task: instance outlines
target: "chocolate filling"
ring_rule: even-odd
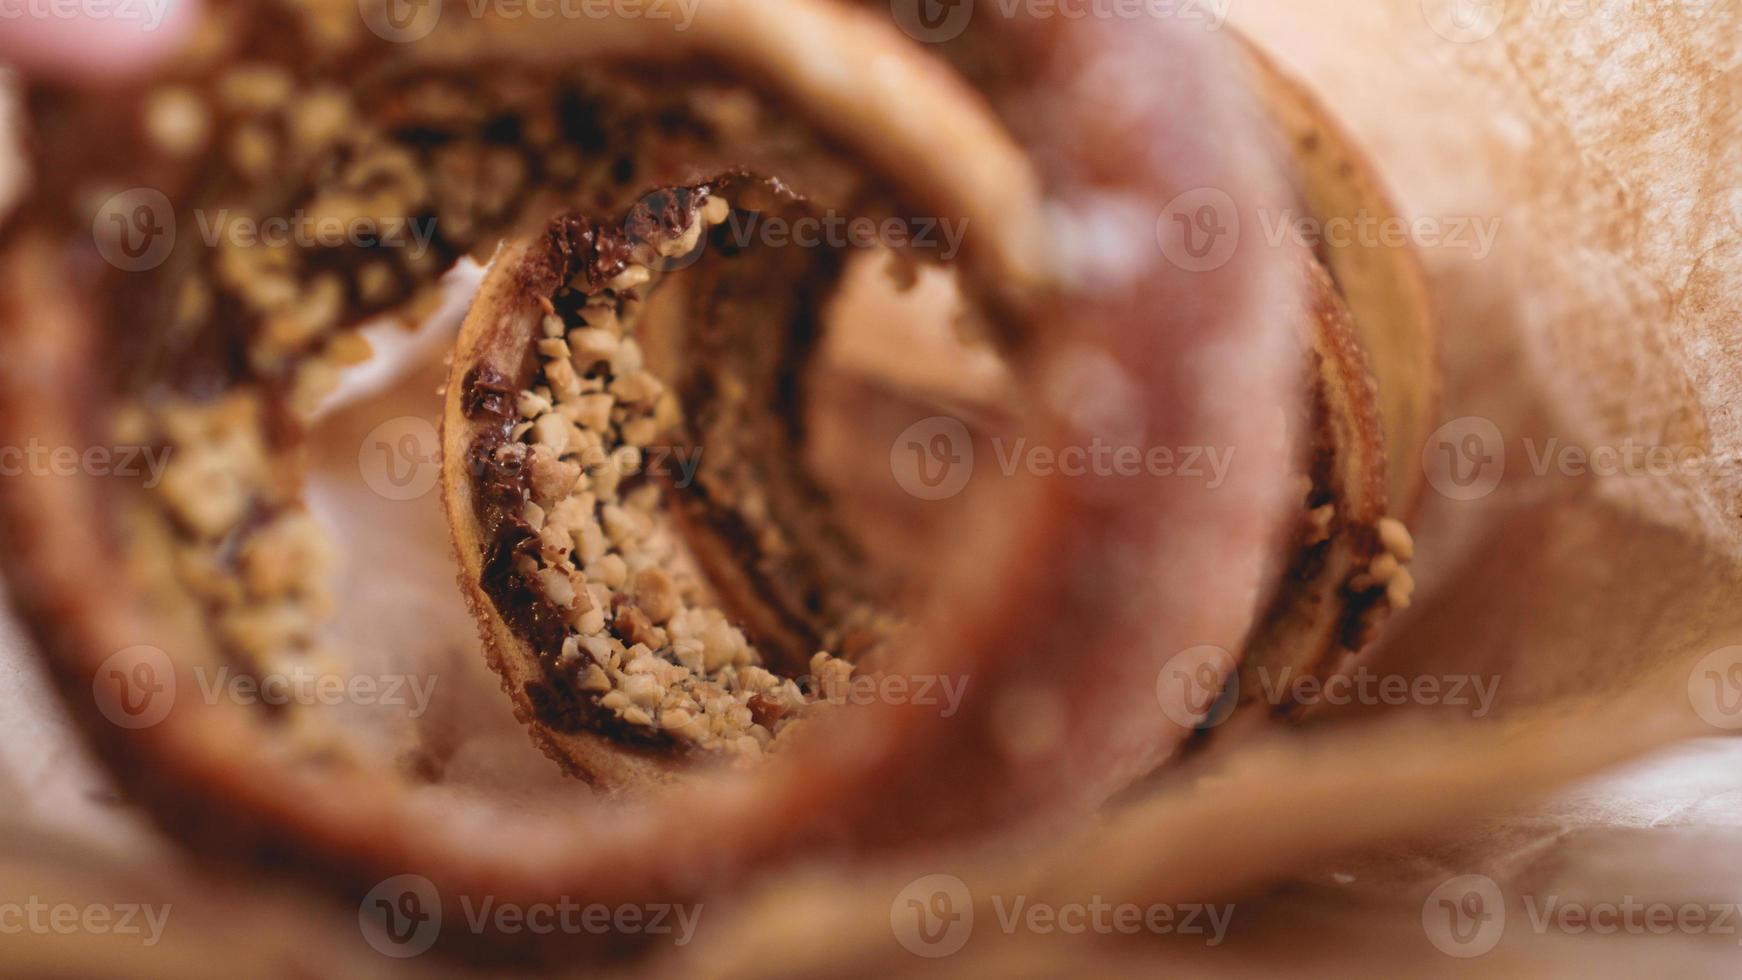
[[[685,294],[697,303],[681,324],[684,403],[696,400],[706,427],[756,421],[745,443],[763,450],[744,454],[759,464],[747,472],[684,486],[663,482],[670,512],[682,513],[686,529],[725,546],[738,612],[753,604],[792,647],[776,662],[801,665],[826,634],[842,632],[824,625],[832,583],[821,579],[826,564],[811,560],[813,540],[803,527],[827,528],[826,500],[809,480],[799,475],[801,373],[820,327],[818,310],[841,263],[829,256],[823,285],[811,275],[792,281],[780,261],[758,262],[754,251],[734,248],[718,227],[702,269],[676,271],[692,286]],[[603,703],[612,690],[586,689],[585,678],[622,677],[618,663],[578,656],[574,620],[533,577],[548,570],[548,541],[525,515],[536,494],[520,438],[532,425],[517,399],[554,389],[529,349],[513,379],[494,367],[476,366],[466,374],[461,395],[464,414],[478,429],[468,451],[476,512],[486,545],[480,585],[511,630],[534,650],[543,676],[524,691],[539,721],[558,732],[594,732],[630,744],[677,750],[694,747],[659,727],[630,722]],[[587,329],[581,308],[603,295],[623,303],[622,280],[644,262],[659,267],[662,246],[707,229],[697,209],[712,187],[667,188],[648,196],[618,224],[601,225],[577,214],[554,219],[514,276],[522,310],[546,309],[547,342],[565,350],[560,334]],[[604,629],[624,647],[651,644],[666,663],[677,663],[664,633],[633,598],[620,591],[611,596]],[[778,480],[782,491],[770,497],[783,508],[771,525],[764,513],[761,529],[729,498],[745,478],[757,481],[756,492]],[[750,694],[746,722],[773,732],[796,707],[766,694]],[[773,338],[761,316],[771,304],[753,302],[756,290],[774,288],[791,295],[791,314],[771,324],[786,333]],[[720,397],[721,375],[729,375],[758,392],[741,405]],[[770,556],[766,546],[770,532],[798,538],[802,546]],[[795,503],[822,517],[777,532]],[[768,425],[780,430],[779,453],[760,443]],[[643,488],[652,477],[639,472],[623,478],[622,487]],[[767,635],[746,627],[752,655]],[[726,320],[750,320],[742,326],[721,327]],[[637,288],[629,302],[647,302]],[[700,431],[673,437],[701,440]],[[741,175],[721,183],[745,183]]]

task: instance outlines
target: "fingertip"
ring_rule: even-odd
[[[0,58],[30,76],[75,81],[118,80],[146,71],[173,56],[188,39],[198,19],[198,0],[17,0],[0,22]]]

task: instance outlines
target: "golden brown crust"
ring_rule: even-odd
[[[1414,512],[1426,484],[1413,449],[1425,440],[1438,398],[1437,344],[1419,261],[1413,250],[1354,240],[1340,245],[1324,244],[1304,273],[1310,283],[1309,348],[1309,484],[1291,558],[1277,590],[1247,646],[1240,673],[1240,701],[1285,716],[1297,712],[1293,702],[1269,703],[1269,694],[1300,678],[1321,678],[1344,667],[1371,642],[1384,618],[1406,603],[1411,586],[1408,563],[1407,530],[1399,520]],[[1387,220],[1397,214],[1371,163],[1317,99],[1244,38],[1241,44],[1263,95],[1295,159],[1297,187],[1306,211],[1323,227],[1335,219]]]
[[[1189,643],[1237,644],[1258,601],[1281,506],[1286,453],[1264,449],[1274,407],[1294,403],[1289,337],[1263,314],[1296,288],[1293,258],[1247,250],[1221,269],[1188,276],[1156,254],[1152,207],[1174,188],[1218,182],[1251,208],[1282,197],[1251,102],[1229,74],[1224,52],[1155,23],[1140,30],[1089,21],[988,21],[983,45],[1007,70],[980,76],[979,95],[884,24],[819,0],[712,3],[682,37],[643,21],[560,25],[494,22],[414,45],[367,44],[357,59],[400,57],[464,63],[488,50],[546,64],[604,55],[645,57],[661,66],[699,54],[750,80],[908,201],[969,221],[968,286],[1017,353],[1025,384],[1044,396],[1029,422],[1037,439],[1078,445],[1135,421],[1153,444],[1241,446],[1241,468],[1228,488],[1100,480],[1087,487],[1022,476],[989,487],[955,548],[937,560],[939,587],[952,601],[919,628],[910,669],[972,681],[960,713],[946,718],[915,704],[876,704],[842,719],[828,743],[804,743],[756,772],[754,786],[691,779],[633,815],[602,806],[531,817],[472,808],[436,819],[407,786],[365,760],[308,767],[234,707],[186,702],[144,734],[101,730],[119,771],[174,830],[213,852],[288,859],[353,891],[410,866],[438,881],[445,894],[489,894],[508,901],[666,898],[720,888],[809,844],[844,843],[858,851],[968,837],[1039,816],[1082,813],[1169,755],[1188,731],[1158,718],[1153,683],[1160,664]],[[130,641],[172,635],[129,587],[92,598],[82,569],[126,567],[109,559],[126,545],[109,521],[126,495],[75,479],[64,493],[46,483],[3,495],[9,526],[79,528],[56,545],[8,550],[8,570],[34,629],[80,698],[103,658]],[[166,330],[158,309],[79,309],[67,296],[103,296],[120,277],[76,261],[91,228],[74,192],[84,129],[47,141],[53,173],[0,257],[22,309],[7,310],[7,336],[24,336],[40,301],[75,323],[53,337],[94,340],[126,314],[138,330]],[[1129,67],[1164,63],[1183,77],[1160,100],[1148,85],[1111,90],[1093,114],[1059,97],[1092,59]],[[85,441],[74,425],[88,400],[122,395],[95,385],[77,396],[49,393],[34,409],[0,419],[8,438],[46,431]],[[1038,690],[1060,724],[1041,739],[1011,739],[1012,706],[1031,705]],[[488,611],[474,606],[511,691],[525,686]],[[38,121],[103,119],[105,107],[58,93],[83,111]],[[1204,113],[1185,126],[1173,110],[1185,103]]]
[[[1349,584],[1384,552],[1377,528],[1388,512],[1384,443],[1377,400],[1378,386],[1352,326],[1350,314],[1324,269],[1313,261],[1304,273],[1313,284],[1306,327],[1309,402],[1301,415],[1308,432],[1301,520],[1289,546],[1295,550],[1269,609],[1248,644],[1241,665],[1240,697],[1243,703],[1255,703],[1281,679],[1322,676],[1336,668],[1342,657],[1363,648],[1371,636],[1383,598],[1383,590],[1353,590]],[[1287,714],[1292,704],[1267,704],[1272,713]]]
[[[1351,314],[1353,328],[1379,383],[1379,403],[1389,455],[1386,466],[1388,495],[1395,515],[1406,518],[1415,511],[1427,483],[1415,455],[1431,432],[1440,394],[1438,343],[1419,255],[1410,247],[1355,240],[1340,246],[1326,245],[1321,258]],[[1260,88],[1295,157],[1300,191],[1309,212],[1322,223],[1341,218],[1377,223],[1392,219],[1399,213],[1371,160],[1319,100],[1256,45],[1242,38],[1242,46]]]
[[[467,373],[489,364],[508,377],[519,373],[521,361],[537,332],[543,313],[523,281],[524,267],[534,240],[509,243],[499,250],[470,310],[455,347],[443,411],[441,491],[459,567],[458,585],[478,626],[485,656],[512,702],[515,717],[527,726],[534,743],[568,773],[603,789],[652,786],[668,782],[682,769],[681,760],[666,752],[634,748],[592,732],[560,732],[541,719],[529,692],[548,681],[537,657],[507,623],[483,587],[483,558],[489,550],[475,495],[475,475],[471,470],[472,446],[490,422],[468,420],[464,407]]]

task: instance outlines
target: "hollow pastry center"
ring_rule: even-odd
[[[584,271],[540,301],[545,311],[532,352],[531,382],[508,393],[516,419],[502,444],[485,449],[481,475],[499,498],[505,486],[514,495],[504,532],[518,537],[511,554],[512,571],[561,622],[561,640],[547,634],[540,645],[554,683],[568,686],[563,700],[580,699],[593,707],[591,726],[632,741],[654,741],[745,760],[760,756],[816,709],[818,700],[851,677],[853,665],[824,651],[811,656],[807,685],[767,669],[763,655],[711,596],[664,510],[666,493],[680,492],[699,460],[667,442],[683,420],[678,398],[667,381],[650,369],[637,332],[646,298],[662,277],[661,259],[690,254],[708,229],[726,221],[731,212],[727,199],[704,188],[673,195],[684,204],[636,234],[627,264],[601,286]]]

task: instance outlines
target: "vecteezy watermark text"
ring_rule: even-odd
[[[315,249],[346,246],[374,249],[404,249],[412,260],[421,259],[429,250],[436,233],[436,218],[401,216],[350,216],[311,214],[300,208],[288,215],[259,217],[233,213],[226,208],[215,211],[197,210],[194,214],[203,243],[211,249],[218,246]]]
[[[1466,251],[1479,260],[1491,254],[1501,229],[1501,219],[1497,217],[1453,216],[1443,217],[1422,215],[1411,218],[1376,214],[1363,210],[1351,215],[1323,218],[1286,209],[1276,212],[1261,208],[1258,216],[1268,245],[1280,246],[1288,242],[1311,249],[1327,246],[1334,249],[1355,247],[1399,249],[1409,247]]]
[[[437,218],[396,215],[345,215],[310,212],[300,208],[289,214],[262,217],[226,209],[192,211],[198,236],[206,248],[252,249],[257,248],[335,249],[342,247],[403,250],[414,262],[430,252],[437,229]],[[167,261],[185,229],[166,193],[151,187],[136,187],[110,195],[98,208],[92,220],[92,237],[99,254],[114,267],[129,272],[144,272],[157,268]]]
[[[170,0],[0,0],[0,21],[25,19],[38,20],[112,21],[138,23],[144,31],[154,31],[164,23]]]
[[[1525,913],[1523,923],[1536,935],[1550,934],[1649,937],[1701,935],[1731,937],[1742,947],[1742,912],[1736,902],[1678,902],[1643,899],[1630,893],[1604,900],[1568,899],[1560,895],[1527,893],[1515,896]],[[1465,874],[1441,882],[1428,896],[1422,907],[1422,927],[1431,944],[1445,955],[1464,959],[1482,956],[1496,948],[1510,926],[1520,922],[1507,916],[1508,900],[1498,882],[1484,874]]]
[[[991,900],[1001,930],[1008,934],[1025,931],[1037,934],[1059,933],[1077,935],[1088,933],[1134,935],[1142,933],[1202,936],[1205,945],[1213,947],[1224,942],[1234,911],[1233,904],[1147,904],[1106,902],[1100,895],[1092,896],[1089,901],[1057,904],[1030,901],[1024,896],[993,895]]]
[[[1613,443],[1581,443],[1554,436],[1543,438],[1524,436],[1509,447],[1507,435],[1491,419],[1467,415],[1444,424],[1428,437],[1421,450],[1421,465],[1430,485],[1441,495],[1453,500],[1468,501],[1484,498],[1500,486],[1510,464],[1522,459],[1530,475],[1539,479],[1552,476],[1579,479],[1660,479],[1732,472],[1742,467],[1742,455],[1693,444],[1664,444],[1628,437]]]
[[[407,501],[425,498],[439,483],[442,457],[440,435],[434,423],[419,416],[401,416],[379,424],[366,435],[358,447],[358,470],[366,486],[386,500]],[[567,451],[564,458],[592,474],[609,465],[624,474],[635,473],[658,478],[661,482],[680,490],[694,486],[706,446],[653,444],[644,447],[618,446],[612,448],[590,443]],[[482,465],[474,463],[473,478],[482,476]]]
[[[430,35],[448,12],[472,19],[558,21],[642,20],[669,23],[673,31],[686,31],[693,25],[703,0],[465,0],[459,3],[441,0],[358,0],[359,13],[370,31],[385,40],[397,43],[413,43]]]
[[[1095,894],[1082,901],[1039,900],[1027,895],[992,894],[989,899],[995,925],[1002,934],[1071,935],[1172,935],[1201,937],[1206,946],[1217,947],[1226,939],[1236,907],[1231,904],[1114,902]],[[951,955],[963,949],[976,928],[976,904],[967,883],[955,874],[941,873],[926,875],[909,882],[890,902],[890,929],[903,948],[917,956],[933,959]]]
[[[833,211],[789,217],[773,213],[733,210],[722,227],[727,242],[741,249],[756,245],[777,248],[867,248],[880,247],[899,252],[910,248],[932,253],[948,262],[957,256],[966,233],[968,220],[929,216],[905,218],[886,217],[881,220],[864,215],[845,215]]]
[[[571,935],[643,934],[672,936],[674,945],[685,946],[693,939],[702,911],[701,904],[606,905],[601,903],[583,904],[564,897],[553,903],[518,904],[501,902],[487,896],[475,902],[468,896],[460,895],[459,902],[468,929],[475,933],[491,931],[507,934],[524,933],[536,935],[566,934]]]
[[[1044,478],[1159,478],[1200,481],[1209,489],[1219,489],[1227,479],[1235,454],[1234,447],[1186,446],[1154,446],[1117,443],[1097,436],[1084,445],[1054,445],[1031,442],[1027,437],[1006,438],[1001,436],[990,439],[997,471],[1007,478],[1020,474]],[[891,474],[904,491],[921,500],[942,500],[956,496],[966,488],[976,468],[976,452],[973,436],[962,421],[944,415],[918,421],[899,434],[890,448]]]
[[[170,460],[172,447],[127,445],[74,447],[47,445],[34,438],[22,446],[0,446],[0,477],[41,476],[69,477],[79,475],[143,480],[143,486],[148,489],[155,488],[160,482]]]
[[[45,935],[104,934],[142,937],[141,944],[146,947],[157,946],[172,908],[170,904],[155,905],[146,903],[87,903],[47,902],[32,894],[24,902],[0,902],[0,935],[36,934]]]
[[[191,668],[198,696],[207,704],[332,706],[349,705],[404,708],[408,718],[419,719],[428,711],[438,679],[437,675],[338,673],[301,665],[289,669],[255,674],[220,666],[215,669],[203,664]],[[149,728],[166,720],[179,696],[188,696],[170,657],[162,648],[141,644],[115,652],[100,665],[92,680],[92,697],[101,714],[116,726],[130,730]]]
[[[1156,675],[1155,696],[1164,714],[1173,723],[1187,729],[1212,728],[1227,720],[1238,705],[1256,700],[1272,708],[1362,707],[1441,706],[1463,709],[1473,718],[1486,718],[1497,705],[1501,675],[1454,674],[1442,675],[1413,675],[1376,673],[1365,665],[1323,676],[1291,667],[1250,666],[1240,671],[1239,659],[1224,647],[1198,644],[1172,655]]]
[[[890,0],[891,13],[898,26],[911,37],[924,43],[938,44],[953,40],[964,32],[976,15],[990,15],[1006,21],[1019,18],[1033,20],[1169,20],[1201,24],[1205,31],[1218,31],[1227,19],[1232,0],[995,0],[993,4],[981,5],[972,0]]]
[[[817,700],[834,705],[913,705],[938,708],[940,717],[953,717],[960,709],[969,681],[968,676],[885,673],[857,673],[846,677],[806,677],[797,679],[798,686]]]
[[[242,705],[303,706],[376,705],[407,708],[406,717],[419,719],[426,713],[438,679],[435,675],[422,676],[403,674],[341,674],[300,667],[258,675],[239,672],[223,665],[215,671],[196,669],[195,673],[204,701],[213,704],[224,701]]]
[[[935,709],[939,717],[950,718],[959,713],[970,680],[967,675],[868,673],[826,676],[804,675],[789,679],[810,702],[835,706],[908,705]],[[689,717],[669,715],[661,711],[653,720],[654,727],[669,729],[681,728],[689,723]]]
[[[694,939],[703,909],[703,904],[661,903],[625,904],[583,903],[564,895],[555,901],[527,904],[504,902],[494,896],[461,895],[457,899],[461,916],[458,922],[469,934],[528,935],[652,936],[668,939],[673,946],[686,946]],[[403,874],[381,881],[365,895],[358,907],[359,928],[366,942],[376,951],[393,958],[410,958],[431,949],[451,919],[445,915],[445,899],[430,878],[415,874]]]
[[[1288,667],[1277,670],[1262,666],[1256,671],[1261,695],[1266,703],[1275,706],[1291,704],[1307,707],[1326,705],[1338,707],[1355,705],[1370,706],[1441,705],[1469,708],[1469,717],[1480,719],[1491,713],[1500,685],[1500,675],[1405,675],[1376,673],[1363,665],[1350,672],[1322,677]]]
[[[1234,456],[1234,447],[1183,447],[1116,445],[1097,437],[1087,445],[1060,446],[1030,445],[1026,437],[1009,440],[994,437],[992,444],[1001,474],[1014,477],[1019,471],[1042,477],[1056,476],[1074,477],[1097,476],[1137,477],[1146,476],[1205,480],[1209,490],[1223,486]]]
[[[1713,471],[1720,467],[1736,467],[1742,460],[1733,454],[1712,454],[1697,446],[1669,446],[1646,443],[1629,438],[1618,444],[1586,446],[1568,443],[1552,437],[1539,443],[1528,436],[1523,442],[1532,473],[1538,476],[1546,476],[1552,471],[1565,476],[1628,477],[1666,477],[1676,474],[1692,474]]]

